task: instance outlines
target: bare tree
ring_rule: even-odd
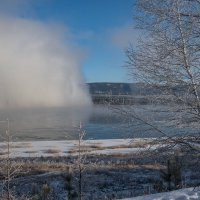
[[[79,173],[78,182],[78,194],[79,200],[82,200],[82,186],[83,182],[82,178],[84,169],[85,169],[84,164],[83,165],[85,158],[85,156],[83,156],[81,151],[83,138],[85,134],[85,131],[83,129],[82,124],[80,121],[79,127],[79,131],[78,146],[78,161],[77,159],[78,163],[77,162],[78,166],[78,175]]]
[[[137,47],[130,46],[126,51],[127,59],[127,66],[131,75],[136,79],[161,91],[159,95],[162,100],[172,105],[162,112],[171,112],[172,114],[171,124],[177,126],[182,125],[189,126],[189,122],[193,126],[198,126],[200,121],[200,38],[200,0],[167,0],[163,1],[157,0],[136,0],[135,6],[137,10],[135,18],[136,20],[136,27],[140,29],[144,36],[139,39]],[[200,143],[199,133],[198,135],[192,137],[192,141],[188,142],[189,138],[182,138],[179,143],[190,145],[192,149],[199,152],[200,150],[197,146],[192,145],[194,141]],[[165,133],[150,123],[143,120],[142,122],[147,123],[152,128],[157,129],[156,131],[161,132],[163,136],[167,136]],[[141,121],[141,117],[134,115],[137,119]],[[155,99],[158,99],[158,93]],[[179,140],[173,140],[177,142]]]
[[[84,195],[83,193],[84,173],[89,167],[92,167],[92,164],[87,162],[86,161],[87,157],[87,153],[88,149],[87,142],[88,141],[84,140],[85,134],[86,134],[83,127],[82,122],[79,122],[79,125],[74,127],[78,130],[77,149],[74,149],[74,152],[72,151],[74,154],[75,152],[76,159],[75,159],[73,164],[69,165],[66,169],[65,180],[66,182],[65,187],[67,190],[67,198],[70,199],[74,199],[79,198],[77,199],[82,200]],[[87,183],[86,183],[84,184],[89,184]]]
[[[3,141],[5,146],[5,151],[1,153],[3,154],[3,155],[1,159],[0,170],[1,173],[3,177],[4,182],[3,187],[3,199],[10,200],[16,199],[15,198],[12,192],[14,192],[12,187],[11,186],[12,181],[13,179],[20,170],[21,166],[20,165],[16,165],[16,162],[12,160],[11,156],[12,150],[11,152],[12,144],[12,137],[10,131],[10,122],[8,118],[6,121],[0,121],[6,123],[7,125],[5,133],[5,136],[2,136]]]
[[[83,198],[83,173],[86,167],[85,165],[86,155],[86,149],[84,148],[84,144],[83,139],[85,135],[85,131],[84,130],[81,122],[80,121],[78,128],[76,125],[76,127],[78,130],[78,138],[77,142],[78,142],[77,146],[77,150],[74,152],[77,154],[77,158],[73,164],[67,168],[67,173],[65,178],[66,180],[66,188],[68,191],[68,199],[73,199],[77,196],[79,200],[82,200]],[[73,178],[75,178],[77,185],[77,190],[75,191],[73,191]]]

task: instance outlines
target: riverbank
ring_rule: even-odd
[[[64,156],[77,155],[78,151],[79,151],[78,147],[79,141],[77,140],[62,140],[58,141],[57,140],[53,141],[35,141],[11,142],[10,145],[11,150],[10,151],[10,157],[14,158],[15,157],[37,157],[44,156],[42,157],[57,156]],[[118,139],[96,140],[81,140],[81,152],[85,154],[94,154],[101,155],[105,154],[108,155],[119,154],[124,154],[135,153],[139,151],[143,151],[151,146],[153,147],[152,143],[153,139],[142,139],[139,138],[135,139]],[[1,142],[0,145],[1,153],[0,157],[7,153],[7,147],[5,143]]]
[[[159,192],[166,191],[166,183],[162,176],[162,171],[167,172],[167,161],[172,160],[177,156],[172,148],[169,152],[157,151],[161,147],[156,139],[117,139],[115,140],[91,140],[81,141],[80,147],[78,140],[62,141],[39,141],[17,142],[10,143],[10,152],[9,156],[11,161],[12,168],[19,169],[13,177],[11,181],[11,186],[14,192],[19,196],[25,195],[29,197],[42,193],[42,189],[46,184],[50,189],[48,196],[52,200],[61,200],[66,198],[68,191],[66,187],[67,181],[66,177],[70,172],[66,169],[70,169],[71,182],[71,186],[75,195],[78,194],[79,169],[78,167],[81,163],[82,171],[82,187],[83,199],[99,200],[114,199],[121,199]],[[181,165],[182,183],[182,187],[191,187],[200,185],[200,170],[198,166],[200,157],[199,155],[194,155],[187,152],[178,155],[178,162],[182,163]],[[3,161],[7,158],[6,147],[5,143],[0,143],[1,155],[1,173],[3,174],[2,169],[6,167]],[[3,183],[3,176],[0,176],[0,187]],[[79,153],[82,155],[80,160]]]

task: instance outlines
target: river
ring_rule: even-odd
[[[156,107],[148,105],[144,106],[140,105],[133,109],[127,106],[118,106],[112,107],[108,106],[98,105],[93,108],[90,112],[80,111],[76,111],[65,108],[27,109],[18,109],[7,112],[8,111],[0,111],[0,118],[1,122],[0,127],[1,135],[4,135],[6,130],[7,124],[5,121],[8,117],[10,125],[10,133],[13,137],[13,141],[34,140],[54,140],[77,139],[78,135],[78,128],[80,119],[81,119],[85,133],[85,139],[107,139],[130,138],[158,137],[163,136],[150,127],[140,121],[132,117],[131,114],[122,114],[124,110],[132,114],[136,110],[140,117],[151,123],[169,135],[192,133],[192,134],[198,132],[198,129],[182,126],[173,126],[167,121],[170,117],[168,113],[152,112],[152,108]],[[161,109],[158,105],[155,110],[159,110]]]

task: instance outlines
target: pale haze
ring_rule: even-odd
[[[0,108],[11,107],[59,107],[63,106],[67,107],[88,106],[90,105],[90,98],[82,76],[81,75],[79,67],[81,57],[80,52],[73,47],[67,40],[67,31],[64,31],[61,27],[32,20],[2,16],[0,18]]]

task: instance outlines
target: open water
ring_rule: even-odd
[[[8,117],[10,125],[10,133],[13,137],[13,140],[21,141],[24,140],[54,140],[77,139],[79,131],[79,121],[82,121],[84,132],[85,130],[85,139],[108,139],[131,138],[157,137],[164,136],[151,127],[139,120],[136,120],[132,115],[135,110],[127,106],[118,106],[112,107],[99,105],[94,107],[91,112],[80,111],[76,111],[65,108],[31,109],[13,110],[9,112],[3,111],[0,112],[0,130],[1,135],[4,135],[7,128],[7,122],[5,121]],[[182,126],[172,126],[168,121],[170,117],[168,113],[159,114],[159,112],[152,112],[151,106],[147,105],[146,106],[138,105],[136,110],[140,117],[153,124],[161,130],[170,135],[183,134],[187,134],[189,133],[193,134],[198,132],[198,129]],[[161,110],[158,106],[155,110]],[[127,111],[130,114],[126,114]]]

